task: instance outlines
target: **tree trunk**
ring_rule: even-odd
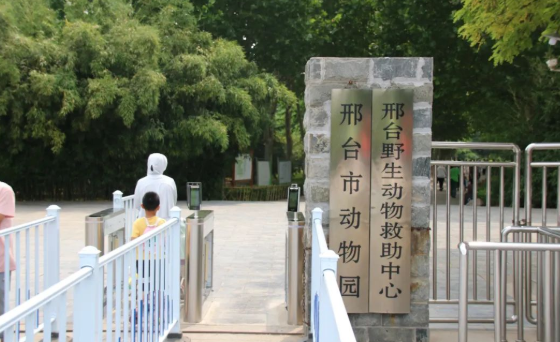
[[[302,113],[301,110],[300,101],[298,101],[296,107],[296,120],[300,127],[300,137],[301,141],[303,141],[305,136],[305,132],[304,125],[303,120],[304,122],[304,114],[306,113]]]
[[[291,107],[287,107],[285,111],[285,123],[286,145],[286,159],[291,161],[292,157],[292,152],[293,144],[291,132],[291,114]]]
[[[269,127],[265,130],[264,136],[265,152],[265,160],[269,161],[270,163],[270,167],[272,168],[273,155],[274,133],[274,118],[277,108],[277,102],[275,102],[272,108],[270,115],[270,119],[271,123]]]

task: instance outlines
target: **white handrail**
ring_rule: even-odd
[[[338,286],[336,278],[337,263],[339,256],[333,251],[328,249],[322,225],[322,210],[316,207],[312,212],[312,281],[311,285],[312,289],[311,294],[311,330],[314,342],[322,341],[335,342],[355,342],[356,340]]]
[[[39,309],[40,309],[62,294],[66,293],[69,290],[88,277],[92,274],[92,268],[83,268],[57,283],[29,300],[6,313],[0,317],[0,331],[4,331],[17,324],[31,314],[35,315]]]
[[[134,221],[137,217],[138,213],[134,205],[134,195],[131,195],[123,197],[123,193],[119,190],[116,190],[113,194],[113,209],[125,209],[125,241],[128,242],[130,241],[130,237],[132,233],[132,226]]]
[[[181,335],[180,323],[180,208],[174,207],[171,211],[171,219],[151,232],[120,247],[101,258],[99,249],[91,246],[84,247],[79,253],[81,269],[67,278],[53,285],[0,318],[0,332],[4,334],[4,342],[35,341],[36,334],[42,332],[45,341],[50,342],[52,333],[58,333],[60,340],[66,340],[67,298],[73,295],[73,339],[77,342],[163,341],[170,335]],[[26,325],[23,333],[22,322]]]
[[[8,313],[14,310],[20,310],[21,305],[59,281],[60,265],[60,244],[59,237],[60,233],[59,218],[60,207],[51,204],[46,210],[46,217],[12,227],[1,231],[0,238],[4,243],[4,257],[0,262],[4,266],[4,270],[11,270],[11,272],[4,272],[4,313]],[[33,326],[40,326],[38,315]],[[56,333],[56,326],[48,324]]]
[[[180,219],[174,218],[167,221],[156,229],[133,240],[119,247],[105,255],[99,259],[99,267],[103,266],[123,256],[128,252],[138,247],[140,247],[156,236],[161,234],[161,231],[166,229],[176,224],[180,224]]]
[[[12,227],[0,231],[0,237],[2,237],[18,232],[24,231],[26,230],[42,224],[53,222],[57,219],[53,216],[46,216],[46,217]]]
[[[328,316],[332,318],[333,322],[337,329],[336,330],[337,335],[333,337],[332,341],[346,341],[344,342],[356,341],[351,324],[348,317],[338,286],[335,272],[330,270],[326,270],[323,275],[324,279],[324,285],[330,305],[325,309],[330,311]],[[331,339],[330,335],[327,339]]]

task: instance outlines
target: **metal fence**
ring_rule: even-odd
[[[322,341],[333,342],[354,342],[356,341],[338,286],[336,276],[338,256],[334,251],[328,249],[322,225],[322,210],[316,207],[312,212],[312,267],[311,296],[312,300],[311,311],[311,330],[314,342]]]
[[[155,230],[136,239],[99,258],[100,251],[93,247],[85,247],[80,253],[80,270],[0,317],[0,332],[4,334],[4,342],[20,341],[20,335],[24,333],[27,341],[35,340],[35,335],[42,333],[44,341],[50,341],[54,329],[58,330],[59,340],[66,340],[67,330],[67,313],[66,302],[69,292],[73,292],[74,302],[71,318],[73,323],[73,341],[106,341],[110,342],[143,341],[161,341],[171,334],[180,335],[180,245],[180,208],[174,207],[171,211],[172,218]],[[49,323],[37,328],[35,320],[39,315],[46,317],[45,321],[52,321],[55,316],[57,320],[53,328]]]
[[[431,161],[433,179],[432,214],[432,284],[430,305],[458,305],[458,292],[452,283],[454,266],[459,263],[459,255],[455,252],[455,246],[464,241],[500,241],[501,237],[500,233],[508,219],[505,210],[505,188],[511,186],[513,190],[512,210],[510,222],[519,223],[520,173],[521,151],[516,144],[499,143],[432,142],[432,149],[512,151],[511,161],[497,161],[483,160],[469,161],[435,160]],[[471,267],[472,276],[472,295],[469,303],[473,305],[493,305],[491,268],[492,262],[490,253],[485,250],[481,256],[477,251],[473,251]],[[492,175],[496,171],[498,175],[498,223],[492,216]],[[441,166],[445,171],[445,191],[442,196],[438,195],[437,168]],[[479,206],[477,199],[479,186],[486,186],[485,206]],[[446,323],[457,322],[456,318],[442,317],[430,317],[431,323]],[[492,317],[473,317],[470,321],[481,323],[493,323]],[[451,180],[451,168],[459,168],[458,183]],[[441,206],[444,206],[443,216],[444,226],[440,227],[438,220]],[[511,174],[512,184],[506,184],[505,177],[508,172]],[[470,201],[468,207],[465,202],[470,192]],[[465,191],[467,187],[467,179],[470,183],[469,191]],[[508,304],[515,305],[515,299]],[[451,223],[459,221],[457,226]],[[443,250],[443,257],[438,253]],[[519,261],[514,260],[517,266]]]
[[[560,161],[549,162],[534,161],[534,153],[538,151],[542,152],[560,150],[560,143],[535,143],[527,146],[525,153],[525,226],[556,227],[560,226]],[[524,301],[525,317],[529,323],[537,324],[537,334],[539,338],[543,336],[544,323],[539,318],[538,311],[542,312],[542,308],[544,285],[541,280],[543,272],[542,265],[542,255],[531,252],[526,252],[522,254],[524,266],[524,292],[523,290]],[[557,203],[557,210],[548,210],[548,195],[550,190],[548,186],[548,180],[555,170],[557,171],[557,186],[555,194]],[[535,173],[533,169],[540,169],[541,181],[541,208],[534,208],[533,203],[539,199],[535,197],[533,190],[534,176],[539,174],[539,172]],[[536,240],[529,234],[522,234],[522,240],[517,241],[530,242],[543,242],[543,236],[539,235]],[[555,219],[549,221],[549,215],[554,213]],[[540,209],[540,221],[537,214]],[[520,311],[520,317],[524,317]],[[558,336],[560,339],[560,332]]]
[[[20,305],[55,283],[59,280],[60,266],[59,217],[60,207],[51,204],[46,210],[46,217],[0,231],[0,242],[4,247],[4,257],[0,262],[3,267],[1,274],[4,288],[4,312]],[[32,327],[42,327],[42,318],[38,315],[34,318]],[[14,262],[9,262],[11,257]],[[12,272],[3,271],[8,269]]]
[[[560,244],[522,243],[462,242],[459,247],[460,255],[460,273],[459,326],[459,342],[467,342],[468,332],[468,275],[469,252],[482,251],[493,252],[494,256],[494,310],[494,341],[501,342],[505,340],[505,329],[506,319],[503,315],[505,304],[502,300],[506,287],[503,286],[501,277],[502,269],[508,267],[504,259],[504,253],[509,251],[514,252],[536,252],[540,255],[542,271],[539,283],[542,283],[543,292],[539,302],[542,308],[537,311],[542,331],[541,335],[536,336],[538,341],[549,342],[557,341],[560,336],[557,319],[560,315],[560,309],[558,305],[559,296],[558,287],[560,283],[560,264],[554,262],[560,252]],[[517,341],[524,341],[522,329],[521,334],[517,336]],[[549,233],[556,240],[560,235]]]
[[[477,322],[481,321],[468,316],[468,306],[478,303],[469,298],[476,295],[476,285],[479,275],[476,271],[472,272],[472,290],[469,286],[469,270],[476,268],[477,261],[476,252],[486,253],[487,259],[493,252],[493,273],[488,267],[486,272],[487,280],[492,276],[493,295],[490,302],[493,306],[493,318],[486,321],[494,323],[495,341],[504,341],[506,337],[506,322],[517,322],[517,341],[525,341],[524,331],[525,321],[537,325],[537,340],[547,342],[560,341],[560,273],[560,162],[552,161],[534,161],[533,156],[534,151],[545,151],[560,150],[560,143],[530,144],[525,151],[525,220],[520,221],[520,198],[519,183],[514,183],[513,225],[501,230],[500,242],[469,242],[461,240],[459,251],[460,256],[459,293],[459,342],[466,342],[468,322]],[[533,195],[534,174],[541,176],[540,199]],[[513,302],[508,301],[508,286],[506,277],[512,273]],[[556,185],[555,193],[550,194],[549,179],[556,171]],[[555,197],[557,204],[556,210],[547,208],[550,197]],[[514,311],[511,317],[507,316],[507,304],[514,304]],[[518,157],[514,160],[519,167],[519,153],[515,152]],[[503,200],[500,200],[500,212],[503,212]],[[535,203],[540,201],[540,208],[533,208]],[[437,201],[434,201],[434,213],[437,209]],[[555,216],[554,220],[549,220],[549,216]],[[487,292],[491,289],[487,281]],[[533,169],[541,169],[535,173]],[[473,230],[476,225],[473,221]]]

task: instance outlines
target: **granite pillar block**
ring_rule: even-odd
[[[429,225],[431,192],[430,187],[430,170],[432,133],[433,71],[433,58],[409,58],[313,58],[308,61],[306,68],[306,85],[305,98],[306,110],[304,122],[307,133],[304,141],[306,157],[305,173],[306,177],[304,192],[306,200],[306,248],[310,248],[311,209],[319,206],[323,211],[323,227],[328,230],[329,202],[331,93],[332,89],[414,89],[413,110],[413,123],[412,170],[413,176],[411,252],[411,314],[394,315],[373,313],[348,315],[358,342],[380,342],[392,341],[409,342],[429,342],[429,320],[428,299],[430,286],[429,273],[429,257],[431,240]],[[306,314],[310,313],[309,284],[311,277],[308,259],[306,270],[308,284]]]

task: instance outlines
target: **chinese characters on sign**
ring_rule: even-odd
[[[372,153],[371,186],[370,266],[369,311],[380,313],[410,313],[410,264],[411,218],[412,170],[412,136],[413,118],[412,114],[413,90],[373,90],[372,111]]]
[[[330,214],[330,248],[339,254],[338,271],[339,288],[348,312],[353,313],[375,312],[380,313],[410,313],[410,259],[411,227],[413,94],[413,90],[339,90],[332,90],[331,113]]]
[[[332,115],[331,128],[330,207],[330,248],[340,255],[337,271],[339,286],[347,311],[351,313],[368,313],[369,294],[370,232],[369,216],[371,155],[371,118],[372,94],[370,90],[345,90],[340,89],[332,91],[331,111]]]

